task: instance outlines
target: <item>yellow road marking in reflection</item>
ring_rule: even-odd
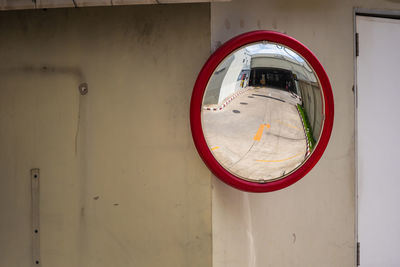
[[[215,150],[219,148],[219,146],[214,146],[216,147],[211,148],[211,150]]]
[[[262,123],[259,127],[259,128],[256,134],[253,139],[256,141],[259,141],[261,138],[265,125],[263,124]]]
[[[258,162],[281,162],[292,159],[298,156],[303,154],[304,153],[301,153],[297,154],[291,157],[285,159],[277,160],[255,160]]]
[[[265,126],[266,125],[262,124],[259,126],[259,128],[256,134],[253,139],[253,140],[258,141],[260,140]]]
[[[262,124],[260,125],[258,130],[256,134],[253,138],[253,140],[257,141],[261,141],[259,140],[261,139],[264,128],[265,127],[269,128],[271,127],[270,124],[266,123],[268,124]]]
[[[278,123],[286,126],[292,128],[299,130],[304,130],[299,128],[299,127],[292,125],[288,123],[286,123],[278,120],[275,122],[279,122]]]

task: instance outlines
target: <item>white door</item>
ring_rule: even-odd
[[[360,243],[360,267],[400,267],[400,20],[357,16],[356,21],[356,26],[359,37],[359,55],[357,59],[357,88],[358,101],[357,110],[357,137],[358,205],[358,239]]]

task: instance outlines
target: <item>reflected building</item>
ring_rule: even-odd
[[[207,89],[204,96],[203,104],[211,106],[221,104],[225,100],[229,98],[234,94],[240,90],[247,87],[249,81],[251,56],[248,50],[244,48],[239,50],[232,54],[223,61],[214,72],[208,84]]]
[[[311,146],[315,145],[315,141],[318,140],[322,127],[322,109],[322,92],[318,81],[313,71],[305,61],[294,52],[287,48],[270,44],[263,47],[272,47],[268,49],[260,49],[261,51],[270,50],[274,50],[273,47],[276,47],[275,51],[282,51],[282,53],[271,52],[267,53],[256,53],[251,55],[251,66],[250,85],[255,86],[262,86],[284,90],[290,92],[299,99],[300,108],[302,108],[308,121],[308,126],[312,136]]]

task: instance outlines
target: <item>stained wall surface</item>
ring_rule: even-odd
[[[353,7],[400,10],[400,4],[394,0],[279,1],[235,0],[229,3],[218,3],[210,4],[67,9],[8,12],[0,12],[0,183],[0,234],[0,266],[21,267],[31,263],[30,168],[41,168],[41,195],[40,199],[42,266],[212,266],[256,266],[355,266],[355,204],[353,58]],[[290,188],[268,194],[249,194],[230,188],[213,177],[198,157],[191,140],[188,115],[190,94],[197,74],[212,49],[237,34],[256,29],[275,30],[289,34],[309,47],[321,61],[331,81],[335,100],[335,120],[331,140],[322,159],[308,175]],[[81,82],[88,82],[89,94],[81,97],[76,89]],[[211,185],[212,189],[213,242],[211,238]]]
[[[0,215],[0,266],[15,267],[31,266],[31,215],[30,168],[40,168],[41,266],[71,267],[148,266],[211,266],[211,202],[210,175],[196,153],[190,134],[188,110],[192,88],[198,72],[210,53],[210,4],[188,4],[184,5],[170,5],[16,11],[0,12]],[[88,95],[80,96],[77,86],[85,81],[89,88]]]
[[[220,44],[241,33],[258,29],[279,31],[288,34],[303,43],[319,58],[331,81],[335,104],[335,118],[331,140],[322,158],[312,171],[297,183],[281,191],[265,194],[244,193],[229,187],[215,178],[213,180],[213,267],[234,267],[245,266],[254,267],[277,266],[281,267],[304,266],[316,267],[321,266],[355,266],[355,234],[356,216],[354,150],[354,97],[352,89],[354,72],[353,51],[354,38],[353,23],[353,7],[377,9],[400,9],[400,2],[392,0],[348,1],[343,0],[329,1],[307,0],[303,1],[283,0],[264,1],[260,0],[234,0],[229,3],[212,3],[211,8],[211,31],[212,49],[217,48]]]

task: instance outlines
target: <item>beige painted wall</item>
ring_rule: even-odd
[[[191,139],[188,111],[192,88],[198,72],[209,55],[210,47],[210,4],[189,4],[127,7],[68,9],[7,12],[0,13],[0,204],[0,266],[25,267],[31,264],[31,241],[30,168],[41,168],[41,194],[40,199],[42,267],[134,266],[211,266],[211,196],[209,172],[198,157]],[[90,92],[85,96],[78,95],[78,84],[87,81]]]
[[[36,167],[41,169],[41,241],[43,266],[210,266],[214,255],[214,267],[257,266],[354,266],[355,254],[354,144],[353,75],[353,7],[400,9],[400,5],[393,0],[346,1],[288,0],[280,1],[234,0],[230,3],[211,4],[211,34],[209,4],[74,9],[64,10],[0,12],[0,180],[0,235],[0,266],[20,267],[29,265],[31,259],[30,204],[29,169]],[[277,192],[265,194],[248,194],[230,188],[213,177],[198,157],[191,140],[188,116],[190,94],[197,74],[209,54],[210,42],[213,48],[237,34],[254,29],[271,29],[287,33],[307,45],[321,61],[331,79],[336,105],[335,122],[331,140],[325,155],[313,170],[295,185]],[[76,91],[81,81],[89,82],[89,94],[81,98]],[[212,180],[213,218],[213,242],[211,242],[211,207],[210,176]]]
[[[310,173],[297,183],[286,189],[277,192],[265,194],[248,194],[231,188],[214,178],[213,183],[213,243],[214,267],[263,266],[283,267],[296,266],[325,266],[340,267],[355,266],[355,181],[354,158],[354,98],[352,90],[353,82],[353,7],[384,9],[400,9],[400,2],[393,0],[348,1],[344,0],[329,1],[309,0],[300,1],[288,0],[234,0],[229,3],[212,3],[211,8],[211,37],[213,49],[230,38],[243,32],[260,29],[280,31],[292,36],[308,46],[320,60],[327,72],[332,85],[335,102],[335,120],[331,140],[321,160]]]

